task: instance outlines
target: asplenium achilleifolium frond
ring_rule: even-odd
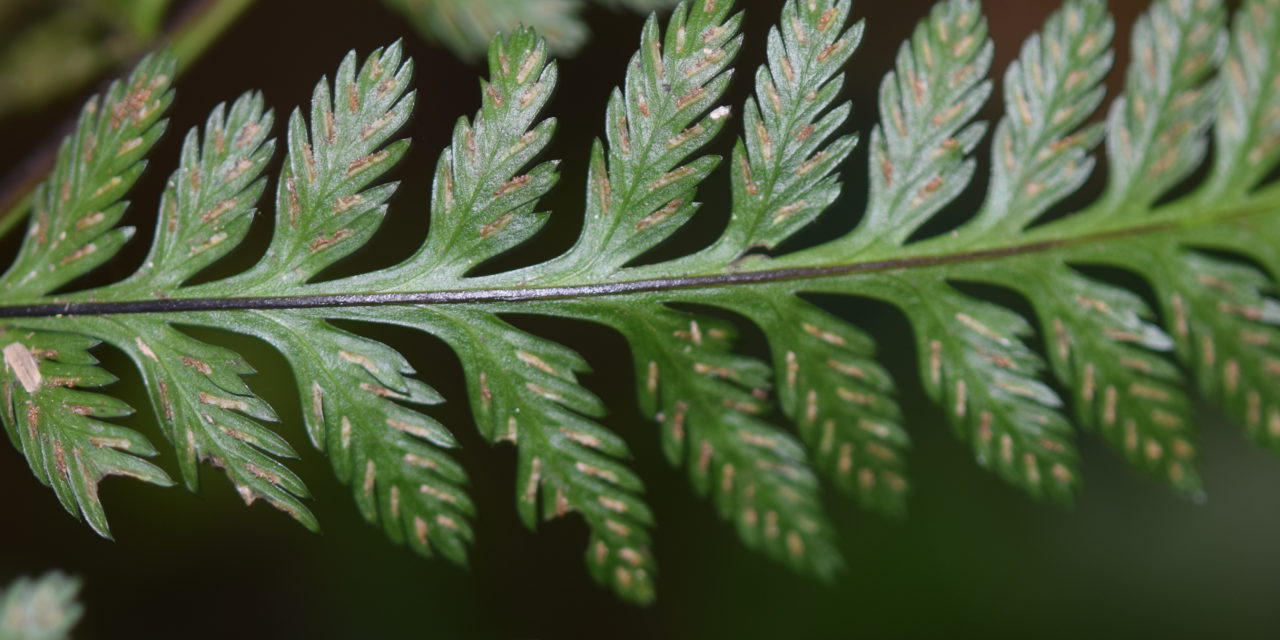
[[[181,332],[174,323],[255,335],[278,348],[294,370],[307,435],[351,489],[364,516],[421,553],[465,561],[472,513],[464,471],[450,456],[456,425],[441,425],[418,408],[443,401],[393,348],[332,324],[350,319],[404,326],[442,338],[460,358],[477,429],[490,442],[510,442],[517,450],[516,506],[526,524],[577,512],[591,531],[585,558],[593,576],[630,601],[653,598],[652,519],[624,442],[607,428],[603,403],[577,381],[587,363],[570,349],[509,325],[504,313],[586,319],[616,329],[631,346],[641,408],[658,422],[664,451],[750,546],[805,573],[828,577],[842,562],[819,499],[823,481],[873,510],[897,515],[907,507],[907,440],[890,375],[875,361],[874,339],[805,299],[807,293],[873,297],[900,307],[917,337],[921,380],[980,464],[1035,496],[1070,501],[1080,484],[1072,421],[1100,434],[1135,467],[1185,493],[1200,491],[1188,385],[1238,419],[1257,443],[1280,451],[1280,305],[1269,296],[1280,270],[1280,186],[1267,179],[1280,161],[1280,0],[1248,0],[1229,27],[1222,1],[1158,0],[1134,28],[1134,65],[1103,123],[1095,124],[1114,28],[1102,0],[1069,0],[1024,47],[1003,82],[1006,116],[993,128],[991,182],[980,210],[952,232],[916,240],[917,231],[970,184],[987,127],[972,120],[991,94],[992,47],[976,0],[939,3],[901,49],[880,93],[881,124],[868,137],[870,192],[857,229],[832,241],[780,254],[774,249],[822,216],[842,191],[836,174],[859,140],[842,129],[852,107],[837,100],[863,29],[844,0],[791,0],[767,40],[768,61],[754,76],[755,95],[738,111],[722,104],[742,20],[727,0],[694,0],[677,7],[664,31],[653,17],[605,112],[605,137],[591,149],[584,226],[574,247],[547,262],[483,276],[475,268],[531,239],[547,220],[537,203],[557,181],[557,163],[538,160],[556,124],[539,116],[558,78],[543,40],[526,30],[493,41],[480,112],[459,122],[433,176],[430,231],[420,250],[393,268],[322,282],[316,276],[371,238],[397,185],[378,181],[406,150],[394,135],[411,114],[410,66],[395,44],[358,62],[353,53],[288,121],[283,170],[274,180],[274,236],[257,265],[224,280],[187,284],[244,238],[268,181],[272,120],[257,93],[242,97],[190,133],[162,199],[153,251],[136,274],[110,286],[64,294],[59,288],[109,259],[130,234],[115,226],[145,153],[160,133],[173,61],[157,54],[87,108],[36,199],[22,251],[3,280],[4,421],[11,439],[71,513],[108,535],[96,486],[108,474],[170,484],[141,433],[106,421],[131,409],[97,389],[114,380],[89,354],[99,341],[123,350],[138,366],[185,483],[195,489],[201,462],[223,469],[247,503],[262,499],[314,528],[302,481],[281,461],[296,454],[268,425],[276,414],[241,381],[252,369],[239,354]],[[645,257],[696,215],[699,186],[721,162],[698,151],[732,123],[742,136],[729,159],[733,212],[721,236],[703,250],[656,264]],[[1050,211],[1090,177],[1102,141],[1110,170],[1104,195],[1086,209],[1063,216]],[[958,283],[995,285],[1025,298],[1043,330],[1043,354],[1031,346],[1032,319],[966,292]],[[770,363],[734,351],[736,326],[710,307],[759,326],[769,343]],[[1149,282],[1159,307],[1084,268],[1093,265],[1124,269]],[[1215,151],[1205,179],[1166,203],[1163,199],[1205,163],[1211,139]],[[765,418],[776,405],[796,430]]]

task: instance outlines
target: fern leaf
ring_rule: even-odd
[[[547,147],[555,128],[554,118],[535,123],[555,87],[558,73],[555,64],[548,59],[547,45],[534,31],[521,29],[506,38],[495,38],[489,54],[490,79],[482,88],[482,107],[471,123],[462,118],[455,128],[451,146],[443,151],[435,176],[431,219],[438,221],[421,250],[399,267],[381,274],[379,288],[397,288],[431,279],[447,282],[463,276],[473,267],[529,239],[545,222],[546,216],[533,213],[539,199],[548,192],[558,179],[555,162],[544,162],[524,170]]]
[[[1074,413],[1083,426],[1100,429],[1109,443],[1124,453],[1132,464],[1189,492],[1200,489],[1193,466],[1194,436],[1182,417],[1190,411],[1179,371],[1159,353],[1169,351],[1173,341],[1151,322],[1153,315],[1140,298],[1079,273],[1064,261],[1052,267],[1043,261],[1012,260],[1000,269],[987,270],[978,278],[1013,289],[1032,302],[1050,341],[1049,360],[1057,379],[1070,388]],[[1043,36],[1033,36],[1006,76],[1006,114],[993,141],[993,178],[986,205],[977,218],[957,232],[961,242],[985,243],[996,237],[1020,234],[1053,204],[1080,188],[1094,166],[1086,151],[1100,142],[1101,128],[1093,126],[1080,127],[1101,102],[1101,80],[1110,64],[1109,45],[1113,27],[1100,2],[1069,2],[1048,21]],[[1163,458],[1146,456],[1142,451],[1153,446],[1180,453],[1168,469]]]
[[[639,51],[631,58],[624,88],[612,93],[605,113],[609,151],[598,141],[591,153],[585,224],[577,244],[558,261],[528,271],[527,278],[543,283],[609,275],[667,238],[698,209],[692,200],[694,189],[718,165],[718,158],[706,156],[683,162],[721,131],[731,110],[724,106],[713,108],[723,95],[733,73],[727,67],[741,46],[740,15],[730,17],[731,2],[692,2],[677,6],[664,37],[654,16],[645,23]]]
[[[157,453],[144,436],[133,430],[101,421],[131,414],[133,410],[120,400],[90,390],[115,382],[116,378],[101,368],[88,351],[97,341],[80,335],[6,330],[3,336],[4,371],[0,375],[4,404],[0,413],[11,441],[25,456],[36,478],[53,490],[66,509],[76,518],[83,518],[100,536],[111,536],[97,487],[106,476],[125,476],[165,487],[173,483],[161,469],[143,459]]]
[[[1194,466],[1197,455],[1196,438],[1188,417],[1191,409],[1183,374],[1168,357],[1174,343],[1168,334],[1154,323],[1154,316],[1145,301],[1129,292],[1088,277],[1063,264],[1047,272],[1040,265],[1033,276],[1030,266],[992,275],[987,281],[999,281],[1023,294],[1033,302],[1042,323],[1048,323],[1046,339],[1052,341],[1049,356],[1057,379],[1070,387],[1076,417],[1083,426],[1100,429],[1104,438],[1135,466],[1188,492],[1200,491],[1200,482]],[[1177,452],[1171,459],[1146,453],[1156,451]],[[1049,296],[1035,290],[1048,285],[1059,295]]]
[[[871,181],[870,202],[860,227],[836,245],[846,256],[882,242],[881,250],[900,245],[929,218],[959,194],[972,178],[975,162],[965,159],[985,133],[985,125],[969,123],[992,91],[990,82],[984,79],[991,64],[992,46],[986,35],[986,25],[977,2],[948,2],[937,4],[928,19],[918,26],[911,40],[900,49],[894,71],[885,78],[879,96],[883,122],[871,135]]]
[[[1136,57],[1127,75],[1125,94],[1113,104],[1108,120],[1107,151],[1111,159],[1109,191],[1099,203],[1096,215],[1104,215],[1122,204],[1127,207],[1149,205],[1193,171],[1203,159],[1209,143],[1204,134],[1211,123],[1219,85],[1213,74],[1225,53],[1228,39],[1224,26],[1227,11],[1223,2],[1157,1],[1135,26],[1131,45]]]
[[[625,441],[607,428],[606,407],[579,379],[587,360],[560,344],[515,327],[509,313],[586,320],[615,329],[631,348],[641,410],[658,421],[663,450],[750,546],[802,572],[830,577],[843,561],[822,504],[820,475],[870,509],[897,515],[907,509],[909,440],[891,377],[876,359],[874,338],[812,303],[809,295],[870,296],[900,307],[914,332],[923,386],[982,465],[1034,496],[1069,501],[1082,485],[1072,421],[1096,432],[1136,468],[1192,496],[1202,490],[1190,387],[1234,416],[1261,445],[1280,452],[1280,303],[1272,297],[1280,271],[1280,190],[1272,176],[1280,160],[1280,3],[1248,0],[1228,29],[1225,4],[1214,0],[1157,0],[1134,29],[1134,63],[1103,127],[1088,123],[1102,102],[1114,26],[1101,0],[1067,0],[1004,75],[1005,114],[993,136],[991,180],[981,207],[951,232],[925,237],[921,230],[970,186],[986,125],[972,121],[991,93],[992,47],[977,0],[940,1],[903,46],[879,93],[882,122],[869,136],[869,205],[849,234],[795,251],[778,250],[827,211],[842,190],[837,173],[858,140],[840,131],[852,107],[838,102],[844,71],[863,34],[847,0],[789,0],[771,33],[730,166],[732,214],[722,235],[704,249],[662,262],[650,250],[678,234],[700,207],[694,200],[720,159],[699,153],[732,119],[724,101],[742,18],[727,0],[694,0],[678,6],[664,31],[653,17],[606,110],[605,139],[591,149],[584,227],[574,247],[547,262],[479,276],[476,269],[533,238],[546,220],[538,204],[559,179],[555,161],[540,161],[557,123],[540,115],[559,77],[547,43],[527,28],[493,40],[478,114],[459,121],[434,175],[430,232],[418,252],[394,267],[330,281],[324,270],[369,242],[397,185],[377,183],[405,152],[407,141],[391,141],[413,109],[409,64],[396,44],[359,62],[353,53],[316,89],[308,116],[293,112],[277,188],[272,243],[256,266],[220,281],[189,283],[241,244],[265,186],[272,120],[258,93],[213,110],[202,136],[192,130],[163,196],[155,243],[140,270],[117,283],[87,291],[60,291],[113,255],[129,234],[115,226],[168,100],[165,55],[154,56],[87,108],[44,187],[15,265],[1,279],[3,421],[10,438],[70,512],[107,534],[97,483],[112,473],[170,485],[140,433],[103,421],[130,410],[98,389],[114,379],[87,351],[100,341],[116,346],[137,364],[186,485],[196,488],[200,460],[222,467],[248,502],[262,498],[315,529],[302,481],[280,461],[295,452],[268,424],[277,416],[242,379],[253,371],[241,355],[178,330],[193,325],[255,336],[278,349],[293,369],[307,435],[351,490],[362,515],[420,553],[466,562],[475,512],[462,468],[450,457],[456,433],[423,411],[445,399],[419,379],[399,349],[335,326],[335,320],[398,325],[436,336],[457,352],[479,434],[517,448],[516,507],[526,525],[577,512],[590,532],[585,561],[593,578],[634,603],[654,598],[653,520]],[[1109,181],[1101,199],[1079,212],[1046,216],[1090,177],[1104,135]],[[758,327],[772,363],[738,351],[739,324]],[[1155,304],[1094,268],[1122,269],[1149,284]],[[1216,151],[1205,180],[1189,180],[1206,159],[1212,127]]]
[[[29,238],[2,279],[6,295],[18,299],[48,294],[100,265],[114,255],[134,232],[129,227],[115,228],[128,205],[120,199],[137,180],[145,165],[143,157],[163,132],[165,124],[160,118],[174,97],[169,87],[174,74],[175,61],[170,55],[160,54],[145,58],[126,81],[114,81],[101,100],[92,99],[84,106],[73,133],[61,145],[51,176],[34,193]]]
[[[1024,45],[1019,59],[1010,66],[1004,77],[1006,114],[998,126],[992,146],[992,176],[985,207],[967,229],[989,241],[1018,234],[1056,202],[1080,188],[1093,169],[1094,162],[1087,153],[1101,141],[1103,130],[1100,125],[1081,126],[1101,104],[1105,91],[1100,85],[1112,65],[1111,44],[1114,26],[1103,2],[1072,0],[1048,20],[1042,33],[1033,35]]]
[[[1043,359],[1022,341],[1031,334],[1031,326],[1024,318],[1009,310],[959,293],[943,281],[925,282],[899,282],[898,300],[914,301],[919,312],[907,312],[917,333],[917,349],[926,390],[944,409],[961,436],[971,441],[978,464],[994,469],[1002,478],[1025,489],[1033,495],[1069,500],[1078,485],[1077,456],[1069,423],[1061,411],[1062,401],[1040,378],[1045,367]]]
[[[1038,379],[1044,362],[1019,340],[1031,332],[1028,323],[1008,311],[959,294],[937,273],[919,273],[900,278],[886,277],[868,287],[853,287],[902,305],[915,329],[922,376],[929,395],[943,406],[960,436],[971,441],[979,464],[993,467],[1004,479],[1024,487],[1035,496],[1069,497],[1078,479],[1069,422],[1060,414],[1061,399]],[[886,78],[880,94],[883,122],[872,134],[871,200],[861,225],[853,233],[816,251],[838,247],[843,255],[880,251],[906,243],[912,233],[963,190],[974,173],[974,161],[966,159],[984,133],[984,125],[968,123],[990,93],[990,82],[983,80],[993,55],[977,2],[957,1],[938,4],[899,53],[895,71]]]
[[[297,455],[284,439],[260,423],[278,421],[274,411],[248,388],[240,377],[254,372],[238,353],[190,338],[164,322],[145,317],[103,319],[95,324],[95,333],[127,353],[139,369],[152,392],[153,405],[168,438],[179,451],[179,465],[188,488],[198,488],[197,463],[202,461],[223,470],[247,505],[260,497],[315,530],[319,525],[300,500],[309,496],[301,480],[275,458],[291,458]]]
[[[95,336],[126,352],[141,371],[166,437],[179,450],[179,465],[186,485],[194,491],[199,485],[197,465],[202,461],[224,470],[246,504],[262,498],[314,530],[319,525],[300,499],[309,495],[302,481],[275,458],[297,456],[282,438],[259,423],[276,420],[274,411],[251,392],[239,377],[254,372],[239,354],[192,339],[172,327],[163,317],[137,316],[86,319]],[[91,297],[172,296],[184,282],[227,253],[247,232],[254,204],[265,186],[261,174],[274,146],[266,139],[271,121],[259,96],[248,94],[237,100],[227,115],[220,104],[207,121],[202,144],[194,128],[184,142],[181,165],[169,181],[162,202],[158,236],[149,257],[131,278],[83,296]]]
[[[905,469],[905,459],[910,439],[900,423],[900,414],[891,377],[874,358],[875,344],[867,334],[796,296],[778,296],[767,306],[756,301],[725,297],[720,303],[744,315],[749,315],[771,339],[778,402],[785,415],[794,422],[816,465],[842,490],[856,497],[863,506],[892,515],[902,515],[906,511],[910,488]]]
[[[133,276],[112,287],[110,295],[151,295],[158,291],[170,292],[234,249],[247,233],[266,182],[262,175],[274,149],[274,140],[267,139],[273,123],[272,115],[264,110],[264,97],[259,93],[252,93],[239,97],[228,110],[221,104],[215,107],[206,124],[202,140],[194,127],[184,140],[179,167],[167,183],[162,199],[156,237],[149,256]]]
[[[711,329],[709,319],[655,305],[622,313],[605,309],[586,310],[582,316],[612,326],[631,340],[635,354],[642,405],[663,424],[664,451],[674,464],[687,459],[694,484],[700,492],[714,495],[723,517],[734,519],[745,542],[797,567],[827,576],[841,564],[830,539],[830,529],[818,506],[817,486],[798,441],[753,416],[766,411],[758,396],[767,394],[767,366],[729,352],[724,329]],[[593,149],[586,220],[578,244],[560,260],[538,269],[538,280],[614,272],[666,238],[696,212],[692,189],[716,166],[717,158],[703,157],[681,164],[725,125],[729,110],[715,105],[726,88],[731,73],[725,69],[741,44],[737,31],[741,16],[731,17],[728,3],[698,2],[678,6],[663,39],[654,18],[646,22],[640,50],[632,60],[624,90],[613,94],[606,115],[610,143],[608,160],[600,143]],[[808,17],[811,22],[821,19],[822,11]],[[830,25],[837,14],[826,15]]]
[[[751,247],[771,248],[813,221],[839,195],[839,185],[831,174],[852,152],[858,136],[848,134],[826,144],[845,122],[852,108],[848,103],[829,109],[844,84],[841,72],[857,48],[864,28],[861,23],[844,30],[852,5],[843,1],[829,6],[823,3],[786,5],[780,27],[769,32],[769,62],[757,71],[756,98],[747,100],[743,127],[747,137],[735,147],[733,160],[734,216],[719,242],[737,258]]]
[[[604,303],[578,313],[619,330],[632,344],[642,410],[661,422],[664,453],[673,464],[687,461],[692,482],[699,493],[713,495],[721,516],[734,522],[743,541],[802,571],[829,577],[842,563],[829,526],[820,508],[817,483],[800,442],[758,417],[768,409],[769,368],[762,362],[732,353],[733,328],[710,317],[672,310],[661,304],[635,305],[611,305]]]
[[[1171,248],[1161,258],[1170,261],[1162,267],[1149,265],[1142,273],[1165,284],[1157,289],[1173,324],[1172,332],[1180,359],[1194,369],[1198,389],[1243,424],[1254,439],[1275,451],[1280,436],[1280,406],[1263,398],[1280,370],[1280,362],[1273,346],[1280,337],[1274,325],[1280,324],[1280,303],[1262,293],[1269,283],[1257,270],[1198,253],[1177,251]],[[1171,281],[1164,278],[1182,278],[1186,280]],[[1199,302],[1203,307],[1191,307]]]
[[[1266,45],[1280,38],[1280,19],[1275,1],[1252,1],[1235,16],[1230,48],[1222,72],[1222,96],[1218,106],[1215,131],[1215,158],[1214,175],[1204,190],[1205,198],[1242,197],[1261,182],[1267,167],[1274,166],[1280,153],[1280,118],[1276,117],[1274,107],[1280,100],[1280,51]]]
[[[713,270],[733,269],[755,247],[772,247],[814,220],[840,193],[834,168],[850,154],[857,136],[843,136],[827,143],[851,111],[849,104],[831,107],[844,79],[839,72],[857,48],[862,32],[861,23],[845,28],[851,7],[847,2],[786,5],[780,27],[771,31],[768,63],[757,72],[756,100],[748,101],[744,126],[746,140],[737,145],[733,162],[734,214],[718,243],[677,263],[681,268]],[[907,485],[902,466],[907,437],[895,424],[898,413],[891,380],[870,358],[874,347],[860,332],[790,295],[775,298],[771,307],[733,294],[700,298],[752,318],[770,336],[777,379],[786,382],[777,389],[782,409],[800,428],[801,436],[833,480],[865,505],[898,514],[905,508]]]
[[[320,317],[281,312],[263,312],[251,314],[218,314],[207,324],[253,335],[275,345],[293,368],[309,437],[316,448],[328,454],[338,478],[351,486],[362,517],[373,523],[381,523],[391,540],[408,543],[416,552],[430,556],[436,549],[454,562],[463,563],[472,534],[468,521],[475,509],[463,487],[467,478],[462,468],[443,451],[457,446],[452,434],[434,419],[404,404],[431,405],[444,401],[435,390],[410,376],[415,372],[403,356],[386,345],[340,330]]]
[[[230,280],[191,288],[192,293],[203,291],[218,295],[227,290],[264,295],[291,291],[367,242],[385,214],[385,204],[397,185],[368,186],[398,162],[408,148],[408,140],[386,143],[408,120],[416,94],[408,88],[413,63],[403,60],[399,43],[370,54],[358,71],[354,52],[343,59],[332,83],[323,78],[313,91],[309,125],[299,109],[292,112],[288,124],[288,152],[276,195],[276,212],[283,214],[266,254],[254,268]]]
[[[276,434],[260,425],[258,421],[276,421],[275,413],[239,379],[254,372],[239,354],[195,340],[172,327],[163,318],[135,316],[85,320],[94,325],[94,335],[128,353],[148,383],[154,410],[168,439],[179,449],[179,466],[186,485],[194,491],[199,485],[197,465],[201,460],[223,469],[247,503],[261,496],[315,529],[317,524],[298,498],[308,495],[302,481],[273,457],[296,457],[292,448]],[[265,184],[261,174],[271,154],[271,116],[265,112],[261,95],[245,94],[227,111],[222,104],[216,107],[205,125],[203,140],[193,128],[184,141],[181,164],[167,183],[162,202],[157,236],[150,255],[130,278],[87,295],[95,297],[171,295],[187,280],[223,256],[244,237]]]
[[[629,600],[644,603],[653,599],[655,575],[648,530],[654,517],[640,496],[642,481],[620,460],[631,456],[624,441],[592,420],[603,416],[604,408],[599,399],[577,383],[576,374],[588,371],[585,360],[570,350],[518,330],[492,314],[462,309],[441,311],[411,307],[398,314],[373,313],[369,316],[426,331],[444,339],[458,353],[466,373],[473,414],[481,432],[490,442],[509,441],[518,448],[516,506],[525,525],[532,529],[538,521],[578,513],[586,520],[591,532],[586,559],[593,577]]]

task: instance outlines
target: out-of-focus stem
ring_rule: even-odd
[[[256,0],[201,0],[187,10],[182,19],[162,38],[161,42],[166,40],[178,59],[178,73],[186,72],[210,47]],[[17,170],[19,176],[14,184],[0,195],[0,237],[6,236],[29,212],[33,191],[49,172],[55,162],[58,145],[56,139],[41,144]],[[56,134],[59,138],[68,127],[59,127]]]

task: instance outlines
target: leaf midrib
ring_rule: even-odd
[[[802,266],[691,276],[677,276],[563,286],[539,287],[504,286],[483,288],[408,292],[315,294],[288,296],[159,298],[115,301],[83,300],[0,306],[0,318],[27,318],[86,315],[197,312],[243,310],[279,310],[424,304],[429,305],[543,301],[749,285],[927,268],[1024,256],[1092,244],[1233,222],[1254,216],[1274,214],[1280,206],[1280,190],[1275,194],[1257,194],[1249,201],[1225,208],[1223,215],[1180,219],[1169,219],[1086,234],[947,253],[917,255],[832,265]]]

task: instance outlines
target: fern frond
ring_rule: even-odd
[[[991,93],[992,44],[977,0],[940,1],[903,46],[879,93],[881,122],[870,134],[868,206],[853,232],[810,247],[779,251],[838,200],[840,170],[859,138],[841,131],[853,106],[838,102],[844,73],[864,31],[847,0],[789,0],[772,32],[731,160],[731,215],[722,235],[703,249],[663,262],[651,250],[677,235],[698,211],[699,188],[720,162],[700,151],[733,120],[725,98],[742,18],[727,0],[690,0],[677,7],[665,29],[650,17],[622,84],[607,101],[604,138],[590,152],[584,227],[574,247],[547,262],[481,275],[478,268],[533,238],[547,219],[538,204],[559,179],[556,161],[539,161],[557,123],[541,116],[559,76],[546,42],[526,28],[492,41],[479,113],[459,121],[435,168],[428,238],[407,260],[388,268],[327,281],[324,270],[369,242],[398,184],[378,182],[405,152],[407,141],[392,140],[411,112],[410,66],[396,44],[359,63],[353,53],[315,91],[309,113],[291,115],[270,246],[253,268],[221,280],[189,284],[244,239],[266,180],[271,117],[256,93],[214,110],[202,136],[192,130],[162,200],[155,243],[142,268],[118,283],[88,291],[59,291],[113,255],[129,233],[113,227],[167,102],[164,55],[146,60],[131,79],[88,107],[41,194],[16,264],[1,279],[3,421],[13,442],[70,511],[107,535],[97,482],[114,473],[168,485],[168,476],[141,458],[154,452],[137,432],[101,421],[130,410],[97,389],[114,379],[87,352],[98,341],[120,348],[138,366],[187,486],[196,488],[200,460],[223,468],[248,503],[263,498],[314,529],[303,483],[281,461],[295,452],[268,424],[277,416],[241,379],[253,371],[240,354],[187,335],[181,325],[253,335],[279,350],[293,370],[307,434],[352,491],[362,516],[420,553],[465,563],[474,513],[452,430],[423,411],[445,399],[419,379],[398,349],[337,327],[336,320],[398,325],[438,337],[458,355],[476,425],[484,440],[517,448],[516,507],[526,526],[576,512],[590,529],[586,562],[593,578],[633,602],[654,598],[653,518],[625,441],[607,428],[606,407],[579,379],[588,361],[568,348],[511,324],[510,313],[587,320],[616,330],[629,344],[641,411],[657,421],[663,450],[750,546],[802,572],[830,577],[843,561],[822,506],[822,477],[870,509],[897,515],[907,508],[909,439],[888,369],[876,360],[874,337],[815,304],[812,295],[872,297],[901,308],[915,335],[920,380],[981,464],[1034,496],[1069,502],[1082,485],[1072,421],[1098,433],[1135,467],[1184,493],[1199,494],[1198,443],[1188,384],[1242,423],[1257,442],[1280,453],[1280,303],[1273,296],[1280,273],[1280,186],[1270,179],[1280,159],[1280,2],[1249,0],[1228,29],[1225,3],[1212,0],[1158,0],[1134,29],[1134,64],[1104,126],[1089,124],[1101,104],[1114,27],[1102,0],[1067,0],[1004,75],[1005,116],[993,131],[991,181],[979,208],[949,232],[927,236],[927,225],[970,187],[986,126],[973,120]],[[1077,213],[1049,213],[1088,181],[1104,136],[1109,181],[1101,199]],[[740,352],[736,338],[746,323],[761,330],[771,362]],[[1123,270],[1150,285],[1152,301],[1094,267]],[[1216,152],[1205,180],[1189,182],[1207,156],[1211,128]]]
[[[145,167],[144,157],[166,127],[160,117],[174,98],[169,86],[174,74],[175,60],[167,54],[157,54],[142,60],[127,80],[113,82],[101,99],[91,99],[82,110],[73,133],[61,145],[53,171],[33,194],[32,221],[28,240],[2,279],[6,295],[18,299],[48,294],[98,266],[114,255],[133,233],[131,227],[115,228],[128,205],[120,200],[133,185]]]
[[[369,240],[386,213],[385,203],[397,186],[393,184],[369,186],[399,161],[408,148],[408,140],[388,141],[409,119],[416,93],[408,89],[413,63],[403,60],[399,43],[372,53],[358,69],[354,52],[344,58],[333,80],[322,79],[313,92],[309,120],[296,108],[288,120],[288,151],[276,194],[276,211],[282,214],[267,251],[258,264],[243,274],[225,281],[190,288],[193,294],[204,290],[217,295],[230,289],[245,294],[269,295],[292,291]]]
[[[1176,185],[1200,164],[1208,148],[1207,130],[1212,121],[1219,85],[1214,73],[1226,52],[1228,37],[1225,30],[1226,8],[1222,2],[1169,1],[1156,3],[1135,25],[1131,46],[1136,58],[1127,75],[1125,93],[1113,105],[1108,118],[1107,152],[1110,159],[1110,183],[1094,214],[1102,216],[1121,206],[1129,208],[1151,205],[1164,192]]]
[[[988,239],[1016,236],[1056,202],[1080,188],[1093,170],[1094,162],[1087,152],[1100,142],[1104,129],[1099,125],[1082,126],[1103,101],[1105,91],[1101,84],[1112,64],[1111,43],[1115,28],[1104,3],[1071,1],[1049,18],[1043,32],[1032,36],[1024,45],[1020,57],[1009,67],[1004,79],[1006,114],[998,126],[992,146],[992,175],[986,203],[976,219],[965,228]]]
[[[535,213],[538,202],[557,182],[556,161],[529,166],[549,144],[556,125],[554,118],[535,123],[555,87],[558,75],[556,65],[548,58],[547,44],[532,31],[523,29],[494,41],[489,54],[490,79],[482,86],[482,107],[471,122],[461,118],[454,130],[451,146],[443,151],[435,173],[431,218],[436,221],[425,244],[412,257],[394,269],[361,277],[360,281],[381,289],[402,289],[425,280],[448,282],[466,275],[473,267],[526,241],[545,224],[547,216]]]
[[[846,121],[852,109],[848,103],[829,109],[843,86],[843,69],[861,42],[863,23],[847,28],[851,3],[811,4],[792,3],[785,6],[780,25],[769,32],[769,61],[756,72],[756,97],[748,100],[744,113],[745,140],[736,145],[733,158],[734,216],[719,242],[735,259],[751,247],[772,248],[814,220],[840,193],[833,172],[851,153],[859,138],[851,133],[829,141]]]
[[[272,115],[265,110],[263,95],[251,92],[238,98],[228,110],[221,104],[215,107],[205,126],[203,139],[193,127],[184,141],[179,167],[169,179],[162,198],[156,236],[149,256],[131,277],[111,287],[104,295],[135,296],[172,291],[234,249],[247,233],[266,182],[262,174],[274,150],[274,140],[268,139],[273,123]],[[182,223],[199,219],[200,224]]]
[[[735,333],[731,326],[704,315],[673,310],[658,301],[615,303],[605,300],[577,313],[620,331],[632,344],[642,410],[662,424],[663,451],[672,463],[688,463],[691,480],[699,493],[713,495],[722,517],[733,521],[745,543],[803,571],[829,578],[842,563],[834,544],[831,528],[821,510],[817,484],[802,446],[790,435],[760,418],[768,408],[769,367],[760,361],[730,351]],[[574,314],[572,304],[554,309],[557,314]]]
[[[696,186],[710,174],[720,159],[708,155],[685,161],[710,141],[725,125],[732,110],[717,104],[725,92],[732,75],[729,65],[741,45],[741,15],[729,16],[733,3],[712,1],[680,4],[673,14],[664,37],[654,16],[645,23],[640,48],[629,63],[625,84],[611,95],[605,114],[608,150],[598,140],[591,153],[584,225],[577,244],[559,260],[514,273],[516,277],[549,284],[610,275],[665,240],[694,214],[698,206],[692,199]]]
[[[408,542],[416,552],[429,556],[437,549],[456,563],[466,562],[466,547],[472,536],[468,521],[475,509],[464,489],[467,478],[464,470],[444,451],[457,446],[453,435],[435,420],[408,405],[434,405],[444,400],[434,389],[410,376],[415,372],[404,356],[386,345],[339,329],[320,317],[294,313],[262,312],[250,314],[216,314],[206,324],[250,334],[276,346],[294,371],[305,424],[312,445],[328,454],[338,478],[352,487],[357,505],[364,519],[381,525],[394,542]]]
[[[891,377],[874,358],[875,343],[867,334],[795,295],[769,299],[769,304],[739,297],[722,299],[721,304],[753,319],[767,335],[773,336],[771,345],[779,406],[796,426],[816,465],[840,489],[856,497],[863,506],[897,516],[906,512],[909,487],[904,460],[911,441],[900,423],[901,414]]]
[[[970,122],[991,93],[991,84],[985,77],[991,65],[993,51],[978,2],[940,2],[899,51],[895,68],[883,81],[879,95],[882,123],[871,133],[871,198],[860,228],[833,245],[849,256],[875,246],[883,254],[889,249],[901,245],[927,220],[960,193],[972,177],[976,165],[967,158],[984,135],[986,126]]]
[[[99,494],[99,483],[108,476],[125,476],[165,487],[173,484],[164,471],[143,459],[157,453],[145,437],[133,430],[100,420],[131,415],[132,409],[120,400],[90,390],[115,382],[116,377],[102,369],[87,351],[98,341],[81,335],[5,330],[4,335],[3,418],[10,440],[25,456],[36,478],[53,490],[65,508],[78,519],[83,518],[100,536],[111,537]]]
[[[1205,198],[1229,197],[1242,198],[1266,176],[1265,171],[1280,159],[1280,119],[1274,110],[1280,96],[1280,50],[1267,44],[1280,39],[1280,21],[1275,2],[1251,2],[1234,17],[1230,48],[1223,67],[1222,94],[1217,110],[1215,133],[1215,161],[1213,177],[1203,191]]]
[[[416,328],[441,337],[455,350],[462,361],[477,427],[490,442],[509,441],[518,448],[516,506],[525,525],[532,529],[538,521],[578,513],[587,521],[591,534],[585,558],[594,578],[633,602],[649,602],[654,596],[654,569],[648,530],[654,517],[639,496],[643,484],[622,460],[631,456],[624,441],[594,421],[604,415],[603,403],[577,381],[576,374],[589,371],[586,361],[569,349],[520,331],[486,310],[409,308],[391,314],[372,312],[369,318]]]

